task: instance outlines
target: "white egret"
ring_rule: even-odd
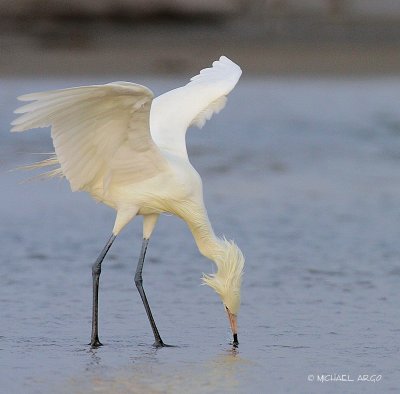
[[[225,106],[227,94],[234,88],[241,75],[240,67],[223,55],[212,67],[201,70],[187,85],[168,92],[156,98],[147,87],[127,82],[119,82],[34,93],[21,96],[19,100],[33,102],[18,108],[15,112],[22,115],[12,122],[12,131],[17,132],[35,128],[51,126],[51,135],[55,151],[50,158],[35,164],[31,168],[58,166],[44,175],[49,177],[64,176],[69,181],[72,191],[87,191],[94,199],[116,209],[116,218],[112,234],[92,267],[93,297],[91,347],[101,346],[98,334],[98,293],[101,264],[116,237],[125,225],[137,215],[143,215],[143,241],[135,278],[135,282],[143,302],[155,339],[155,346],[165,346],[154,321],[143,287],[142,272],[148,243],[160,213],[169,212],[183,219],[191,231],[201,253],[216,263],[217,273],[203,276],[203,281],[219,294],[227,312],[233,336],[233,343],[237,345],[237,315],[240,303],[240,290],[244,261],[243,254],[234,242],[219,238],[214,233],[204,205],[201,178],[188,159],[185,138],[187,128],[192,125],[203,126],[213,113],[217,113]]]

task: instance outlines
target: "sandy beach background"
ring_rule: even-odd
[[[19,75],[41,77],[52,75],[154,74],[163,75],[177,75],[195,73],[212,59],[224,54],[240,63],[246,74],[269,75],[377,75],[397,74],[400,70],[400,6],[388,0],[380,1],[378,7],[374,1],[338,0],[276,0],[247,2],[230,0],[196,2],[159,0],[145,2],[137,0],[125,1],[125,8],[118,3],[107,0],[96,2],[71,2],[16,0],[14,8],[0,3],[0,75],[11,76]]]

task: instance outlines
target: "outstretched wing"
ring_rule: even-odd
[[[149,130],[149,115],[153,94],[147,87],[127,82],[114,82],[104,85],[96,85],[29,94],[19,97],[20,101],[35,101],[17,109],[15,112],[22,115],[12,122],[13,127],[10,131],[22,131],[34,128],[52,126],[51,132],[56,158],[50,159],[50,165],[59,162],[62,173],[69,181],[73,191],[80,190],[90,191],[91,187],[101,182],[104,187],[115,177],[120,182],[132,182],[156,175],[167,164],[152,139]]]
[[[162,149],[172,151],[183,156],[187,157],[185,138],[186,131],[189,126],[195,125],[201,128],[210,117],[224,108],[226,101],[226,97],[235,86],[239,79],[242,72],[239,66],[224,56],[221,56],[219,60],[214,62],[211,68],[202,69],[199,74],[191,78],[191,82],[184,86],[168,92],[154,99],[151,110],[150,123],[151,134],[156,144]]]

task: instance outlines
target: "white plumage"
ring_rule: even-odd
[[[236,317],[240,302],[240,287],[244,261],[243,255],[235,244],[215,236],[204,207],[201,178],[188,160],[185,138],[187,128],[192,125],[202,127],[213,114],[218,112],[226,105],[226,97],[236,84],[241,74],[240,67],[227,58],[223,56],[210,67],[203,70],[186,85],[155,98],[149,88],[133,83],[119,82],[29,94],[19,97],[20,101],[32,101],[14,111],[22,115],[12,122],[12,132],[23,131],[33,128],[50,126],[55,155],[30,167],[60,166],[48,172],[48,176],[62,175],[66,177],[73,191],[86,191],[94,198],[116,209],[117,215],[113,231],[115,237],[135,215],[144,215],[143,234],[145,239],[149,240],[160,212],[170,212],[184,219],[192,232],[201,253],[215,262],[218,270],[215,275],[205,275],[204,282],[214,288],[220,296],[230,315],[232,330],[232,316]]]
[[[191,82],[184,86],[168,92],[154,99],[151,112],[150,124],[151,126],[151,134],[154,140],[159,147],[175,153],[187,158],[185,135],[187,128],[192,125],[203,126],[206,120],[210,119],[213,113],[218,113],[225,105],[227,96],[237,83],[241,75],[241,68],[227,58],[222,56],[219,61],[215,61],[212,68],[208,68],[201,70],[199,74],[191,78]]]

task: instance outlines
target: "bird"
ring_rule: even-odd
[[[227,314],[233,338],[232,345],[238,346],[238,330],[237,317],[240,305],[240,293],[245,261],[244,255],[234,241],[215,235],[204,203],[202,179],[189,160],[186,145],[186,131],[191,126],[203,127],[207,120],[223,109],[227,101],[227,96],[236,85],[242,73],[241,67],[225,56],[221,56],[211,67],[203,69],[186,84],[156,97],[150,89],[139,84],[122,81],[26,94],[17,98],[21,101],[30,102],[13,111],[19,116],[12,122],[11,132],[20,132],[36,128],[50,127],[54,151],[48,158],[26,167],[33,169],[48,169],[42,175],[47,178],[65,177],[69,183],[71,190],[87,192],[93,199],[115,209],[116,216],[111,235],[92,266],[93,295],[91,340],[89,345],[93,348],[101,347],[98,330],[98,306],[100,275],[103,261],[115,239],[124,227],[136,216],[143,216],[143,236],[141,249],[134,280],[144,306],[155,339],[154,346],[159,347],[169,346],[162,340],[144,290],[142,273],[149,241],[160,214],[167,213],[175,215],[185,221],[193,236],[200,253],[215,263],[217,271],[211,274],[203,274],[202,281],[219,295]]]

